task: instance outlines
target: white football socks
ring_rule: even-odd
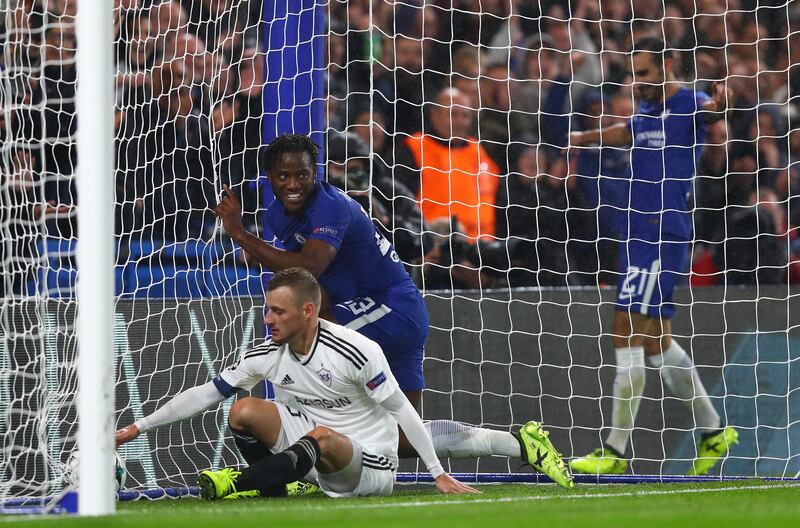
[[[638,410],[645,384],[644,347],[625,347],[615,349],[616,357],[616,374],[613,387],[612,420],[612,428],[606,441],[608,445],[624,456]]]
[[[720,416],[714,408],[703,384],[691,359],[680,345],[673,339],[670,347],[660,355],[652,356],[648,358],[651,365],[660,369],[662,378],[672,394],[683,401],[693,413],[697,428],[704,432],[714,431],[720,428]]]
[[[441,458],[473,458],[494,455],[519,458],[521,454],[520,442],[510,433],[468,426],[457,422],[446,420],[435,420],[424,424],[431,436],[437,456]]]

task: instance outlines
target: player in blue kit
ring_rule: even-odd
[[[264,150],[262,162],[276,198],[266,211],[267,222],[285,249],[277,248],[245,230],[241,218],[241,207],[235,195],[225,185],[225,195],[214,211],[222,221],[224,229],[249,255],[274,273],[292,267],[305,268],[317,278],[324,292],[321,313],[322,317],[357,331],[379,344],[401,389],[418,412],[424,383],[422,366],[423,350],[428,330],[428,315],[423,299],[389,241],[379,231],[361,206],[336,187],[317,179],[316,167],[317,147],[308,137],[300,135],[284,135],[277,138]],[[539,423],[531,421],[515,433],[471,427],[445,419],[425,423],[439,457],[468,458],[496,455],[520,458],[565,487],[572,487],[572,479],[563,461]],[[401,457],[417,456],[402,433],[399,452]],[[280,398],[281,387],[276,386],[276,399]]]
[[[569,463],[573,472],[594,474],[625,473],[628,465],[624,456],[645,384],[645,355],[653,367],[658,368],[668,389],[689,406],[701,435],[697,455],[689,474],[705,474],[721,460],[738,440],[738,433],[733,427],[723,427],[690,357],[671,336],[671,319],[675,312],[672,296],[674,286],[686,272],[692,229],[692,218],[688,200],[709,124],[722,118],[732,92],[715,84],[713,98],[702,92],[696,92],[679,84],[672,72],[673,60],[663,41],[655,37],[645,37],[636,42],[632,58],[633,87],[641,100],[639,110],[630,121],[591,131],[570,134],[570,147],[589,145],[618,146],[632,145],[631,156],[627,240],[620,245],[620,263],[613,329],[617,372],[614,380],[611,430],[603,446],[584,457],[574,459]]]

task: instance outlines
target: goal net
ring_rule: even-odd
[[[332,160],[319,168],[346,176],[330,179],[359,198],[391,241],[427,299],[432,324],[426,353],[423,416],[512,431],[529,420],[542,420],[565,457],[579,457],[602,445],[611,429],[616,361],[612,343],[616,284],[645,291],[649,272],[619,278],[620,243],[631,240],[631,147],[603,144],[567,149],[569,133],[627,122],[643,110],[631,78],[633,43],[648,35],[662,38],[671,54],[672,73],[689,89],[712,94],[715,81],[733,90],[725,114],[684,147],[696,153],[687,201],[691,248],[675,279],[673,335],[690,356],[723,426],[736,427],[740,440],[712,475],[793,478],[800,472],[800,384],[795,253],[800,136],[796,129],[800,8],[793,2],[582,1],[522,2],[299,0],[279,8],[262,2],[123,0],[116,3],[115,146],[115,344],[117,425],[124,425],[150,412],[181,391],[209,380],[263,335],[261,290],[266,275],[220,230],[212,211],[224,183],[232,186],[242,202],[246,228],[272,241],[261,217],[272,196],[258,165],[259,147],[280,132],[310,133]],[[75,208],[81,203],[76,195],[75,0],[2,0],[0,75],[0,195],[0,435],[0,500],[55,495],[64,488],[64,465],[76,444]],[[226,426],[228,405],[150,434],[120,449],[128,469],[127,487],[138,490],[193,485],[198,470],[240,462]],[[685,475],[698,453],[699,423],[690,398],[674,394],[651,363],[645,363],[645,387],[626,452],[632,475]],[[520,472],[518,460],[449,461],[456,472],[509,474]],[[682,210],[667,204],[657,217]]]

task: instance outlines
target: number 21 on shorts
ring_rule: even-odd
[[[649,283],[654,283],[657,279],[661,261],[657,260],[652,263],[650,269],[631,265],[628,266],[625,278],[619,291],[618,300],[626,300],[641,296],[645,292],[646,288],[650,289],[655,285]]]

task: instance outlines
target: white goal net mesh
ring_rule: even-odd
[[[394,246],[428,301],[431,326],[425,361],[424,419],[448,418],[509,431],[532,419],[544,421],[567,458],[599,448],[611,425],[615,360],[612,342],[616,283],[645,291],[648,281],[619,278],[620,244],[635,238],[627,221],[640,205],[631,201],[631,147],[606,144],[567,149],[569,133],[629,122],[644,110],[631,74],[633,43],[648,35],[663,39],[672,55],[672,72],[688,89],[711,94],[717,81],[732,89],[726,114],[685,147],[696,153],[686,201],[691,225],[690,250],[675,279],[673,337],[688,352],[723,424],[738,428],[739,443],[714,474],[793,477],[800,472],[800,346],[797,334],[797,243],[800,134],[796,129],[800,75],[800,6],[784,1],[587,0],[526,2],[509,0],[295,1],[280,9],[255,1],[121,0],[115,3],[115,192],[117,410],[120,426],[148,413],[180,391],[208,380],[262,334],[261,271],[222,233],[211,212],[225,183],[241,197],[247,229],[271,240],[260,218],[271,197],[258,163],[259,147],[280,132],[311,132],[329,156],[330,180],[359,196]],[[0,234],[0,480],[0,498],[53,494],[61,489],[63,465],[75,444],[75,328],[76,154],[75,0],[0,0]],[[121,450],[130,474],[127,486],[138,488],[192,484],[198,469],[238,462],[225,426],[228,406],[150,434]],[[698,422],[688,398],[676,396],[648,362],[645,389],[627,451],[633,474],[685,474],[697,454]],[[452,470],[506,473],[519,469],[517,460],[452,461]],[[316,20],[313,30],[298,21]]]

